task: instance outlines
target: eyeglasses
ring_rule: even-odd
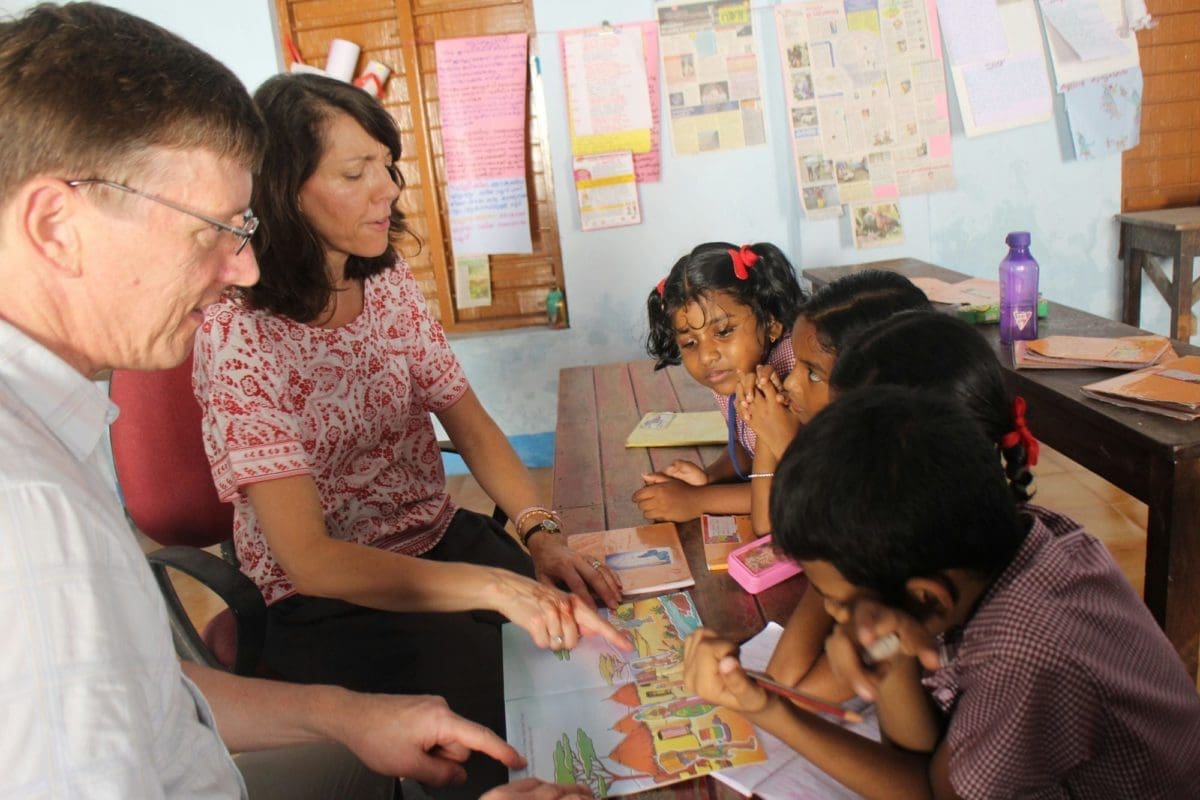
[[[74,187],[85,185],[101,185],[142,197],[203,221],[219,229],[230,233],[241,240],[234,254],[239,255],[246,247],[259,225],[259,220],[249,208],[242,212],[242,226],[238,227],[218,220],[153,194],[141,191],[117,182],[101,179],[66,180],[67,185]]]

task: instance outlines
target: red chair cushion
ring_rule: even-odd
[[[237,647],[237,638],[236,621],[232,612],[229,608],[225,608],[214,617],[205,627],[201,635],[203,639],[218,662],[227,669],[231,669],[236,659]]]
[[[111,377],[110,396],[121,412],[111,429],[114,463],[125,505],[135,524],[150,538],[163,545],[185,545],[204,547],[232,538],[233,505],[219,501],[203,446],[201,409],[191,389],[192,361],[191,357],[175,369],[147,372],[116,370]]]

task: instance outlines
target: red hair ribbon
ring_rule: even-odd
[[[1015,396],[1013,403],[1013,413],[1014,429],[1000,438],[1000,446],[1004,449],[1009,449],[1019,443],[1023,444],[1026,452],[1027,461],[1030,466],[1036,466],[1039,452],[1039,443],[1028,427],[1025,419],[1026,407],[1026,401],[1020,396]]]
[[[656,288],[657,293],[661,300],[663,297],[665,289],[665,284],[667,279],[665,277],[657,283]]]
[[[739,250],[729,249],[727,251],[731,258],[735,276],[741,280],[746,280],[749,274],[749,270],[758,262],[759,258],[758,254],[751,249],[749,245],[743,245]]]

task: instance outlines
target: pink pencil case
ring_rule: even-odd
[[[767,536],[733,550],[728,557],[728,570],[730,575],[745,589],[752,594],[756,594],[799,573],[802,569],[799,564],[775,552],[772,546],[771,536]]]

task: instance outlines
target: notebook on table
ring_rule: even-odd
[[[621,580],[624,597],[651,594],[692,586],[695,582],[683,551],[676,526],[672,523],[658,523],[635,527],[575,534],[568,537],[568,546],[604,563],[612,569]]]
[[[712,445],[725,443],[728,437],[727,424],[719,410],[699,412],[680,412],[660,411],[646,413],[628,436],[625,443],[626,448]]]

